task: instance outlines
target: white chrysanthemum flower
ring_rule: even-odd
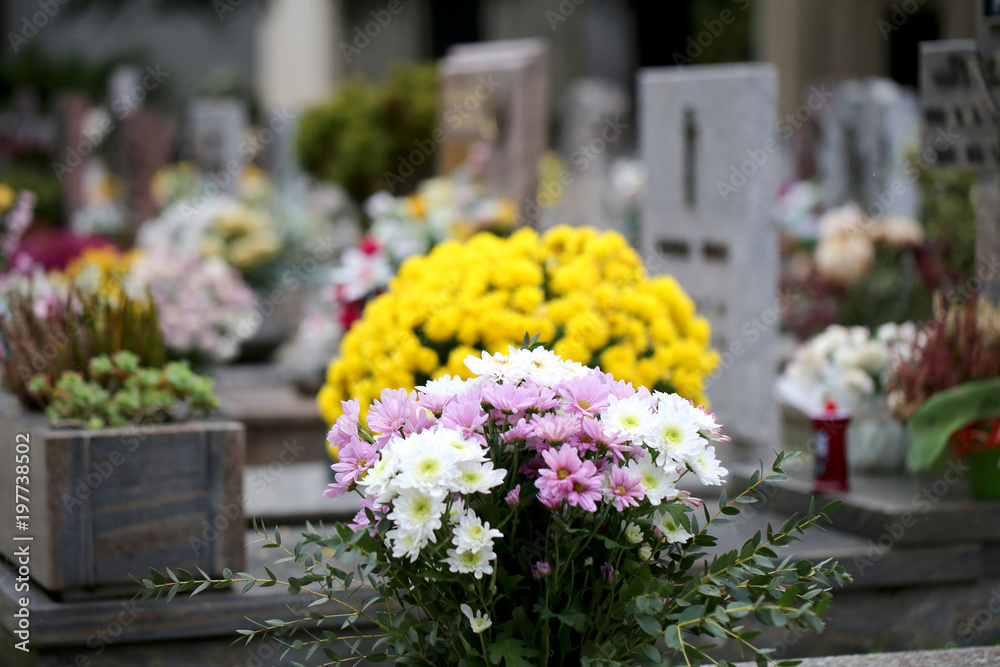
[[[439,378],[431,380],[422,386],[416,387],[419,392],[426,395],[435,396],[444,395],[455,396],[464,393],[468,385],[468,381],[458,376],[453,376],[446,374]]]
[[[674,484],[679,480],[679,475],[676,470],[665,469],[655,464],[649,456],[646,455],[629,461],[626,467],[629,473],[640,478],[640,484],[644,491],[646,499],[654,506],[659,505],[661,501],[674,499],[678,494]]]
[[[364,476],[359,479],[357,484],[365,489],[365,496],[376,500],[380,504],[386,504],[399,492],[394,483],[399,464],[398,458],[392,448],[388,446],[381,450],[379,460],[368,469]]]
[[[442,516],[446,508],[445,498],[446,492],[440,489],[429,491],[411,488],[401,489],[399,496],[394,499],[392,509],[387,518],[395,522],[396,526],[404,531],[413,535],[418,540],[430,538],[436,530],[440,529]]]
[[[396,479],[396,485],[401,488],[415,488],[427,491],[434,489],[451,490],[459,473],[454,449],[433,433],[423,432],[420,437],[415,438],[410,446],[398,452],[399,460],[399,473]]]
[[[524,369],[524,378],[529,378],[536,384],[551,388],[560,382],[575,376],[580,372],[574,362],[568,362],[552,351],[541,347],[530,350],[518,349],[510,345],[508,354],[514,361],[515,368]]]
[[[650,546],[643,546],[638,549],[637,556],[640,561],[650,561],[652,558],[652,550]]]
[[[695,458],[687,462],[691,469],[702,483],[706,485],[721,485],[721,478],[728,474],[728,470],[722,467],[715,455],[715,448],[711,446],[703,449]]]
[[[524,357],[519,355],[508,355],[498,352],[492,355],[484,350],[479,358],[472,354],[463,361],[468,369],[476,376],[501,383],[505,380],[518,382],[526,377],[528,372]]]
[[[451,454],[456,462],[476,462],[485,460],[488,453],[479,442],[471,438],[467,438],[459,431],[447,428],[438,428],[433,432],[438,441],[451,448]]]
[[[612,428],[617,429],[631,438],[638,438],[641,430],[652,418],[653,414],[648,400],[636,395],[621,399],[612,394],[610,398],[610,404],[601,414],[602,422]]]
[[[419,556],[421,550],[429,541],[429,536],[417,536],[410,532],[398,528],[388,531],[386,535],[389,540],[392,547],[392,556],[395,558],[409,558],[410,562],[415,562]]]
[[[493,539],[504,536],[499,530],[490,528],[490,523],[484,522],[470,509],[461,515],[452,541],[459,551],[477,551],[485,549],[492,549]]]
[[[471,607],[467,604],[463,604],[459,606],[462,612],[469,620],[472,629],[475,634],[481,633],[488,629],[493,624],[488,614],[484,614],[481,610],[473,614]]]
[[[459,551],[455,549],[448,549],[447,556],[444,562],[449,566],[449,570],[454,573],[473,574],[476,579],[480,579],[485,575],[493,574],[493,568],[490,561],[496,558],[494,550],[490,547],[474,551]]]
[[[625,540],[632,544],[638,544],[642,542],[643,538],[642,529],[634,523],[629,523],[624,532]]]
[[[669,467],[677,463],[689,461],[701,452],[708,441],[700,435],[698,410],[686,402],[662,401],[658,407],[657,412],[640,427],[639,432],[644,442],[658,453],[657,464],[663,467]]]
[[[682,527],[669,512],[663,511],[657,511],[653,517],[653,524],[664,536],[668,542],[675,543],[681,543],[685,542],[694,536]]]
[[[491,489],[503,483],[507,473],[507,469],[494,469],[492,461],[481,462],[475,461],[465,461],[457,464],[459,475],[454,487],[461,493],[468,495],[478,493],[487,493]]]

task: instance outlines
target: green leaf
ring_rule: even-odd
[[[656,664],[660,662],[662,657],[659,651],[652,645],[647,644],[640,647],[637,651],[638,656],[644,660],[651,663]]]
[[[501,664],[501,660],[509,667],[533,667],[533,663],[526,660],[537,656],[538,652],[525,646],[522,641],[508,637],[492,644],[488,647],[490,662],[495,665]]]
[[[939,392],[924,402],[907,423],[907,430],[912,440],[906,459],[907,467],[913,473],[929,469],[941,456],[955,431],[976,422],[1000,416],[1000,378],[967,383]]]
[[[636,622],[645,633],[653,637],[659,637],[662,633],[662,628],[659,622],[653,617],[645,614],[641,614],[636,616]]]
[[[766,625],[778,627],[783,626],[787,623],[787,619],[784,613],[775,607],[763,607],[756,610],[755,615],[760,622]]]

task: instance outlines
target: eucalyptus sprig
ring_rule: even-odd
[[[142,598],[193,594],[242,583],[242,593],[257,587],[283,586],[290,594],[309,596],[305,611],[290,619],[271,619],[240,631],[236,641],[272,636],[291,652],[304,652],[307,661],[320,651],[329,661],[325,665],[394,658],[402,664],[506,665],[516,667],[560,663],[548,653],[566,649],[562,642],[588,625],[590,639],[577,649],[580,665],[633,665],[639,662],[665,667],[709,663],[730,667],[731,663],[710,657],[719,640],[734,640],[755,656],[758,665],[795,665],[797,660],[774,661],[771,649],[755,647],[752,640],[758,633],[740,623],[751,616],[764,626],[798,625],[821,633],[824,626],[818,615],[830,605],[832,589],[851,580],[842,566],[829,560],[818,563],[786,557],[778,563],[776,550],[792,544],[810,528],[823,528],[840,502],[836,500],[817,511],[812,502],[804,516],[792,515],[778,528],[769,524],[737,549],[719,554],[709,528],[731,525],[744,507],[764,499],[761,486],[784,480],[782,464],[790,458],[779,452],[769,471],[761,464],[743,491],[731,499],[723,492],[714,516],[705,509],[703,525],[691,509],[667,505],[677,522],[694,535],[683,545],[664,546],[649,558],[634,557],[635,550],[609,536],[572,529],[567,550],[602,548],[626,554],[616,563],[620,583],[579,590],[567,598],[540,601],[533,610],[515,606],[505,618],[494,618],[501,631],[489,643],[478,633],[470,634],[456,607],[463,594],[446,574],[423,570],[404,560],[387,558],[385,521],[380,527],[370,509],[364,510],[372,525],[356,532],[339,523],[328,536],[308,523],[301,539],[290,548],[283,545],[280,532],[253,520],[253,528],[264,547],[281,553],[273,564],[295,563],[302,569],[302,576],[280,578],[267,566],[264,577],[225,570],[221,580],[180,570],[150,571],[150,577],[142,580]],[[465,596],[486,592],[507,599],[523,578],[505,574],[491,582],[467,582]],[[530,615],[539,614],[549,629],[547,642]]]

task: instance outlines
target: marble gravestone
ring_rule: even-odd
[[[447,176],[466,163],[471,148],[485,149],[486,157],[481,176],[488,195],[513,199],[529,223],[536,222],[538,207],[535,202],[538,180],[538,164],[548,144],[549,83],[548,56],[545,42],[539,39],[524,39],[453,46],[440,63],[442,82],[442,124],[433,141],[439,145],[437,164],[438,172]]]
[[[188,124],[186,140],[186,152],[204,174],[226,175],[232,177],[214,179],[226,193],[236,192],[237,179],[244,166],[247,157],[239,149],[245,140],[249,121],[247,105],[240,100],[223,98],[195,98],[190,103],[188,110]]]
[[[921,43],[920,83],[921,87],[921,164],[927,167],[942,168],[974,168],[977,176],[975,189],[977,278],[983,282],[983,293],[996,302],[1000,301],[1000,272],[997,268],[1000,261],[1000,106],[1000,16],[993,12],[994,3],[974,2],[978,16],[977,40],[947,40]]]
[[[776,303],[779,263],[778,233],[771,214],[779,182],[779,147],[775,132],[777,77],[772,65],[747,64],[648,69],[639,72],[639,144],[649,175],[643,209],[641,251],[651,273],[670,273],[696,302],[698,312],[712,323],[712,344],[720,353],[720,366],[706,382],[712,409],[733,439],[763,448],[781,448],[779,414],[773,391],[777,371],[776,344],[780,324]]]
[[[905,170],[907,154],[918,135],[918,104],[914,94],[889,79],[871,78],[847,81],[835,87],[828,108],[821,108],[817,116],[822,142],[820,165],[824,186],[824,195],[828,208],[856,204],[869,216],[896,215],[915,218],[919,204],[919,195],[914,180]]]
[[[567,161],[568,176],[573,179],[563,189],[559,223],[625,231],[623,222],[611,209],[607,200],[611,167],[614,159],[624,153],[627,138],[622,137],[622,128],[628,128],[630,105],[627,92],[614,82],[594,78],[578,79],[571,84],[563,100],[561,111],[563,126],[560,142],[560,151]]]

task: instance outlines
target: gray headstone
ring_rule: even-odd
[[[937,166],[971,167],[979,169],[997,165],[997,129],[990,114],[985,93],[976,81],[978,52],[975,40],[946,40],[921,43],[920,96],[921,120],[921,149],[937,151]]]
[[[696,302],[698,312],[711,322],[713,343],[723,357],[719,368],[708,382],[708,396],[727,433],[743,442],[770,448],[780,443],[778,409],[771,390],[776,379],[776,346],[779,314],[775,308],[779,266],[777,229],[770,215],[778,187],[780,160],[775,124],[777,81],[774,66],[761,64],[642,69],[639,80],[640,105],[639,110],[640,148],[649,173],[643,212],[642,252],[651,273],[670,273]]]
[[[195,98],[190,103],[188,117],[187,152],[203,173],[213,174],[227,173],[234,178],[228,179],[227,192],[235,191],[236,177],[242,170],[245,157],[240,151],[241,144],[245,141],[248,124],[248,110],[245,103],[236,99],[214,98]]]
[[[820,166],[823,179],[825,200],[829,208],[855,203],[866,213],[874,217],[885,215],[915,216],[919,205],[919,196],[913,180],[904,170],[907,154],[917,136],[919,124],[917,101],[913,94],[891,80],[873,78],[843,82],[837,87],[829,108],[816,116],[821,128],[822,144]]]
[[[977,273],[983,284],[983,293],[995,301],[1000,301],[1000,276],[995,268],[1000,257],[1000,110],[996,101],[1000,98],[1000,11],[996,2],[973,2],[977,16],[977,39],[925,42],[921,44],[921,90],[922,152],[932,150],[937,153],[936,167],[958,166],[975,168],[977,176],[975,191]]]
[[[449,174],[465,162],[470,148],[481,143],[489,148],[489,158],[483,167],[482,178],[488,195],[511,198],[531,220],[530,205],[534,202],[538,179],[538,163],[548,144],[549,80],[547,49],[544,40],[526,39],[453,46],[440,64],[442,79],[442,131],[438,161],[438,172]]]
[[[564,98],[561,111],[563,122],[560,150],[567,162],[568,180],[572,179],[562,192],[562,203],[559,220],[568,224],[592,226],[599,229],[615,229],[622,232],[622,221],[610,210],[607,199],[610,168],[615,158],[625,152],[627,138],[622,136],[621,128],[628,125],[627,117],[630,107],[627,92],[614,83],[599,79],[579,79],[571,85]]]

